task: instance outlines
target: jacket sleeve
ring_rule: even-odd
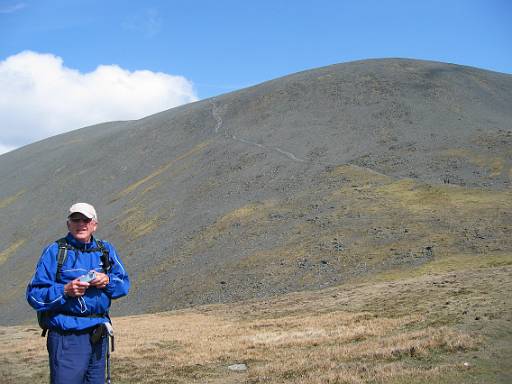
[[[115,299],[119,298],[128,294],[130,286],[129,278],[124,266],[119,257],[113,245],[108,242],[109,252],[109,256],[111,263],[111,268],[108,273],[109,279],[109,283],[104,289],[105,292],[110,298]]]
[[[44,311],[57,310],[66,303],[66,298],[64,294],[64,285],[55,281],[57,266],[57,258],[58,246],[54,243],[46,248],[43,252],[39,260],[34,274],[27,287],[26,294],[26,298],[29,304],[37,311]]]

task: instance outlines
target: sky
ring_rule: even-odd
[[[231,0],[133,0],[0,0],[0,154],[51,136],[101,122],[136,119],[183,104],[230,92],[293,73],[322,66],[364,59],[397,57],[438,61],[471,66],[512,74],[512,0]]]

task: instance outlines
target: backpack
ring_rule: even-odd
[[[76,248],[66,242],[66,238],[62,238],[56,241],[58,245],[57,266],[55,281],[61,281],[61,277],[62,267],[67,257],[68,250],[75,250]],[[97,248],[90,249],[83,252],[95,252],[99,250],[102,252],[101,258],[103,271],[105,273],[109,273],[111,266],[108,249],[101,240],[96,240]],[[45,337],[48,330],[47,320],[51,312],[49,311],[37,311],[37,317],[38,323],[42,330],[41,336]],[[99,315],[86,315],[86,317],[96,317]]]

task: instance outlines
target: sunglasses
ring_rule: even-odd
[[[70,221],[74,223],[78,223],[82,222],[86,224],[90,223],[93,220],[90,218],[69,218]]]

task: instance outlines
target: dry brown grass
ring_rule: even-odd
[[[158,217],[146,215],[143,206],[137,205],[123,212],[122,218],[118,224],[119,232],[124,234],[128,241],[133,241],[151,232],[158,226],[159,222]]]
[[[165,172],[175,166],[179,162],[189,157],[194,155],[203,150],[209,145],[208,141],[199,144],[193,147],[193,148],[169,162],[161,166],[157,169],[152,172],[148,175],[138,180],[126,187],[121,191],[114,196],[113,201],[115,201],[131,193],[143,185],[146,185],[161,176]]]
[[[506,156],[499,157],[494,154],[488,155],[476,154],[467,149],[463,149],[459,148],[457,149],[453,148],[455,149],[450,149],[443,152],[442,156],[449,158],[450,157],[459,158],[467,161],[473,164],[482,168],[487,168],[489,172],[489,177],[495,177],[500,175],[506,162]]]
[[[251,367],[244,377],[247,382],[266,382],[317,383],[334,382],[361,383],[370,378],[384,381],[414,373],[434,376],[448,367],[442,366],[426,369],[399,364],[404,359],[421,360],[437,350],[447,353],[475,348],[478,338],[447,328],[421,328],[422,318],[417,315],[389,318],[363,312],[359,313],[335,312],[314,314],[292,315],[267,319],[245,320],[227,315],[223,307],[210,307],[206,313],[186,311],[165,315],[123,318],[116,321],[122,343],[116,353],[116,358],[122,361],[126,368],[120,378],[124,382],[159,382],[164,377],[172,377],[178,382],[221,382],[228,373],[226,365],[243,362]],[[154,372],[153,378],[143,376],[149,372]],[[361,375],[363,365],[369,371]],[[141,377],[133,372],[145,373]],[[396,369],[391,371],[390,364]]]
[[[1,251],[0,252],[0,265],[2,265],[9,257],[15,253],[17,249],[23,245],[26,241],[26,239],[19,239],[10,244],[8,248]]]
[[[114,383],[295,383],[299,384],[342,383],[435,383],[484,382],[470,380],[475,373],[462,364],[493,343],[485,327],[498,321],[510,321],[506,314],[511,300],[504,295],[510,288],[511,266],[505,266],[472,270],[452,274],[427,274],[413,278],[337,287],[315,292],[290,294],[265,301],[254,301],[230,305],[214,305],[158,314],[123,317],[114,319],[117,336],[116,350],[113,356]],[[0,341],[4,347],[0,353],[0,372],[6,383],[23,383],[44,382],[47,375],[45,347],[36,327],[0,327]],[[479,333],[471,322],[472,318],[461,316],[463,308],[478,308],[487,311],[489,322],[479,322]],[[226,367],[236,363],[245,363],[249,367],[246,372],[232,372]],[[480,285],[490,291],[486,297]],[[455,301],[453,306],[448,305],[448,300]]]
[[[21,190],[14,195],[6,197],[2,199],[0,199],[0,209],[8,206],[15,202],[21,196],[26,192],[25,190]]]

